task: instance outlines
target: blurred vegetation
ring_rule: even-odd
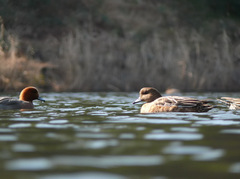
[[[181,0],[177,2],[181,3],[182,1],[182,6],[180,5],[181,10],[188,10],[188,12],[192,15],[199,15],[199,17],[208,18],[221,18],[223,17],[240,19],[240,14],[239,10],[240,6],[240,2],[237,0],[190,0],[192,1],[186,0]]]
[[[240,0],[131,0],[38,0],[0,0],[1,33],[0,40],[1,52],[0,61],[6,63],[10,58],[19,59],[25,58],[26,63],[35,61],[38,66],[36,77],[35,84],[49,90],[68,91],[80,90],[89,91],[109,90],[132,91],[147,85],[156,87],[163,90],[169,87],[174,87],[182,90],[217,91],[239,91],[240,87],[239,75],[240,59]],[[0,70],[0,90],[4,90],[20,88],[26,85],[32,85],[33,81],[25,77],[22,85],[14,86],[15,82],[9,83],[9,81],[22,80]],[[18,43],[13,44],[9,39],[15,39]],[[23,70],[28,71],[35,68],[31,67]],[[21,70],[19,70],[17,77],[21,76]],[[12,50],[14,45],[14,58]],[[213,66],[218,66],[217,70]]]
[[[12,0],[0,0],[0,12],[7,28],[12,28],[23,25],[30,26],[35,29],[39,28],[41,29],[45,27],[49,28],[60,27],[83,24],[88,23],[89,17],[97,25],[103,26],[115,24],[110,21],[116,17],[107,16],[107,12],[101,11],[102,6],[106,5],[104,0],[71,0],[67,1],[63,0],[24,0],[20,1]],[[240,1],[236,0],[174,0],[169,2],[165,0],[151,0],[144,2],[154,6],[154,9],[158,11],[163,15],[166,10],[172,9],[176,10],[178,17],[179,15],[180,23],[191,23],[188,25],[194,25],[195,20],[208,20],[214,18],[230,18],[238,20],[240,19]],[[119,1],[123,4],[137,6],[144,3],[142,1],[136,0],[131,1]],[[117,0],[113,0],[113,2],[107,2],[108,6],[112,3],[118,4]],[[120,6],[122,12],[127,11],[126,7]]]

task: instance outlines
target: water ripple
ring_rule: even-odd
[[[52,166],[51,162],[47,159],[43,158],[33,158],[31,159],[18,159],[7,162],[5,167],[9,170],[17,170],[34,171],[45,170],[51,168]]]
[[[129,155],[131,156],[104,156],[100,157],[84,156],[79,157],[73,156],[64,156],[54,157],[52,160],[55,165],[63,165],[72,166],[70,165],[77,166],[89,166],[101,168],[106,168],[111,167],[111,168],[119,166],[147,166],[158,165],[162,164],[164,160],[161,156],[133,156]]]
[[[18,138],[14,135],[0,135],[0,141],[16,141]]]
[[[77,137],[82,138],[108,138],[112,137],[112,135],[103,133],[80,133],[76,135]]]
[[[15,123],[17,124],[13,124],[9,125],[9,128],[24,128],[29,127],[32,125],[29,123]]]
[[[229,172],[234,173],[240,173],[240,162],[236,163],[235,163],[230,166],[229,171]]]
[[[195,176],[202,178],[212,175],[216,178],[233,178],[240,173],[239,152],[240,145],[239,141],[240,127],[240,120],[239,111],[230,111],[226,105],[216,103],[216,108],[206,113],[189,113],[171,112],[147,114],[140,114],[141,105],[133,105],[132,102],[138,97],[138,93],[89,93],[47,93],[43,95],[47,102],[43,103],[34,102],[36,108],[28,111],[12,110],[1,111],[0,118],[0,165],[2,178],[38,178],[42,179],[63,178],[117,178],[161,178],[163,174],[168,178],[187,178]],[[192,93],[189,95],[200,99],[211,96],[213,100],[224,95],[238,97],[239,93],[229,95],[225,93]]]
[[[151,140],[199,140],[203,138],[203,135],[201,134],[189,133],[191,134],[187,133],[154,133],[150,134],[146,134],[144,137],[144,139]]]
[[[240,129],[225,129],[220,131],[222,132],[220,133],[234,134],[240,134]]]
[[[65,123],[61,124],[51,124],[43,123],[39,123],[35,125],[37,129],[38,128],[57,128],[55,129],[64,128],[77,128],[79,127],[73,124],[63,124]]]
[[[195,122],[195,124],[206,125],[216,125],[220,126],[218,125],[224,125],[222,126],[227,125],[239,125],[240,123],[240,121],[225,120],[208,120],[206,121],[199,121]]]
[[[35,151],[35,147],[33,145],[29,144],[14,144],[12,148],[14,150],[12,151],[19,152],[31,152]]]
[[[173,142],[168,146],[163,149],[163,152],[167,154],[182,155],[192,155],[192,159],[194,160],[201,161],[210,161],[215,160],[223,156],[224,155],[224,151],[221,149],[211,149],[210,147],[202,146],[196,146],[198,145],[192,146],[184,146],[180,144],[182,143],[177,142]]]
[[[128,178],[120,175],[119,175],[111,173],[101,172],[84,172],[80,173],[76,173],[62,174],[52,174],[48,176],[37,177],[39,178],[37,179],[124,179]]]

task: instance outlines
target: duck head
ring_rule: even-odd
[[[30,86],[31,87],[27,87],[25,88],[21,91],[19,99],[23,101],[27,101],[31,102],[36,99],[44,102],[46,101],[40,97],[39,98],[39,94],[37,88]]]
[[[147,102],[151,102],[160,97],[161,97],[161,95],[157,89],[150,87],[145,87],[141,89],[139,93],[139,98],[133,102],[133,104],[143,101]]]

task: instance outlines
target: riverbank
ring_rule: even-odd
[[[240,30],[239,21],[236,17],[214,16],[209,14],[207,8],[202,11],[194,11],[195,6],[181,5],[176,2],[154,1],[137,1],[131,2],[106,0],[104,1],[72,1],[68,2],[60,1],[58,5],[47,1],[34,8],[29,3],[24,7],[20,6],[11,19],[7,19],[2,16],[1,41],[1,74],[0,81],[1,91],[23,88],[28,85],[38,86],[44,90],[59,91],[137,91],[144,86],[153,86],[162,91],[170,87],[178,88],[182,91],[240,91],[240,85]],[[23,8],[32,10],[27,13],[23,13]]]

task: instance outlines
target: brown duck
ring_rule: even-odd
[[[240,98],[236,98],[226,97],[221,97],[220,101],[228,105],[229,107],[229,109],[234,110],[240,110]]]
[[[188,97],[174,96],[168,96],[162,97],[158,90],[154,88],[150,87],[145,87],[141,89],[139,93],[139,97],[133,104],[143,101],[146,102],[141,108],[141,113],[148,113],[169,112],[206,112],[212,109],[214,107],[213,106],[209,104],[208,105],[209,101],[199,100],[192,98]]]

